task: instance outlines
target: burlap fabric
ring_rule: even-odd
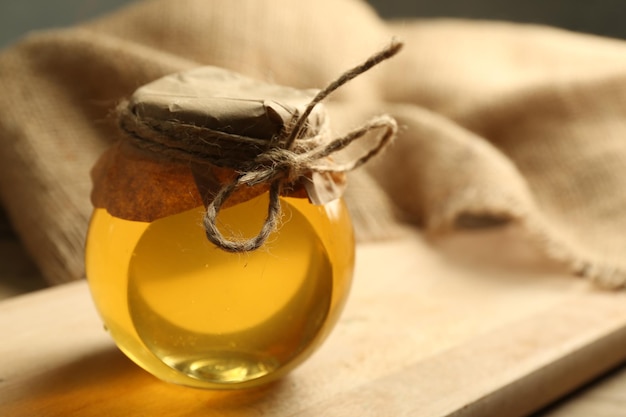
[[[549,255],[569,264],[573,270],[611,288],[625,285],[626,276],[626,43],[542,27],[497,23],[454,21],[383,22],[367,5],[355,0],[322,0],[308,3],[285,0],[240,0],[236,2],[197,0],[150,0],[79,27],[33,34],[0,53],[0,198],[22,240],[52,284],[83,277],[83,243],[91,210],[89,170],[99,155],[120,135],[107,115],[116,104],[144,84],[166,74],[207,64],[225,67],[259,79],[300,88],[319,88],[396,36],[407,42],[403,53],[332,96],[331,113],[336,131],[349,129],[374,113],[389,112],[404,126],[397,142],[374,165],[354,176],[348,197],[360,237],[373,238],[390,234],[401,221],[416,224],[436,234],[478,224],[516,222],[527,232],[527,240],[541,246]]]

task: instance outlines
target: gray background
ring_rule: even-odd
[[[563,27],[573,30],[600,34],[613,37],[626,38],[626,0],[473,0],[368,0],[383,17],[392,18],[416,16],[421,17],[464,17],[540,23]],[[0,48],[4,47],[16,40],[29,30],[69,25],[99,15],[136,0],[0,0]]]

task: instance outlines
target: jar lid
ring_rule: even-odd
[[[235,166],[242,161],[251,160],[271,146],[279,146],[288,125],[303,112],[318,90],[301,90],[261,82],[222,68],[207,66],[165,76],[137,89],[129,99],[117,107],[118,121],[126,139],[117,143],[102,155],[92,171],[93,186],[92,201],[95,207],[105,208],[114,216],[128,220],[149,222],[206,204],[225,182],[232,181],[236,174]],[[308,117],[305,136],[313,136],[320,131],[326,121],[326,112],[320,103]],[[268,190],[267,183],[239,189],[229,199],[226,206],[241,203]],[[307,197],[301,187],[293,186],[288,195],[299,197]]]

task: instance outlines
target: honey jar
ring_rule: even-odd
[[[133,361],[162,380],[197,388],[224,389],[251,387],[273,381],[299,365],[319,347],[337,321],[348,294],[352,278],[355,252],[351,221],[342,197],[344,173],[323,167],[333,165],[329,154],[327,118],[321,104],[311,103],[319,91],[293,89],[261,83],[220,68],[204,67],[159,79],[138,89],[118,110],[122,139],[103,155],[93,171],[94,187],[92,198],[95,207],[88,232],[86,248],[86,272],[92,296],[103,323],[120,349]],[[386,119],[370,129],[385,127],[384,143],[395,134],[395,125]]]

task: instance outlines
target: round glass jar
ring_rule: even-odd
[[[93,215],[87,240],[86,255],[87,277],[96,306],[107,328],[121,350],[144,369],[164,380],[189,386],[207,388],[235,388],[256,386],[276,379],[302,362],[319,346],[336,322],[349,290],[354,265],[354,243],[350,219],[342,200],[335,200],[325,205],[314,205],[304,198],[281,198],[283,222],[260,249],[246,253],[229,253],[217,248],[207,241],[202,223],[203,207],[159,219],[150,223],[125,220],[112,216],[104,209],[96,209]],[[220,211],[218,222],[224,234],[233,233],[252,234],[259,229],[267,202],[267,194]]]
[[[354,240],[351,221],[341,196],[345,185],[345,174],[378,153],[397,133],[397,124],[388,116],[380,116],[341,137],[331,139],[328,120],[320,102],[330,92],[398,51],[402,44],[395,43],[340,77],[324,90],[299,90],[262,83],[220,68],[204,67],[164,77],[142,87],[118,107],[118,121],[124,136],[102,156],[92,171],[94,208],[86,243],[86,273],[96,307],[115,342],[137,364],[163,380],[194,387],[221,389],[253,387],[280,378],[312,354],[336,323],[349,291],[354,265]],[[338,164],[332,155],[372,130],[384,130],[373,149]]]

